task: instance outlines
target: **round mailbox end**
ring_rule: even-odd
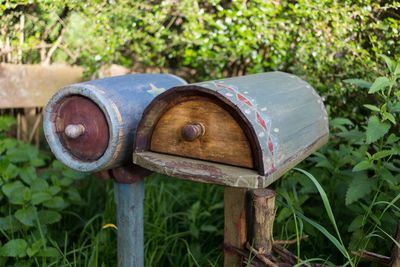
[[[108,147],[109,139],[109,127],[105,115],[98,105],[88,98],[82,96],[74,95],[60,100],[55,107],[52,118],[53,124],[57,126],[57,134],[61,142],[68,151],[79,160],[88,162],[98,160],[104,153]]]
[[[46,138],[52,151],[58,159],[71,168],[81,171],[98,171],[109,167],[115,160],[114,154],[117,147],[114,141],[116,136],[118,136],[118,127],[115,127],[118,117],[118,110],[115,110],[113,103],[106,99],[94,86],[81,84],[63,88],[51,99],[45,109],[44,116],[44,130]]]

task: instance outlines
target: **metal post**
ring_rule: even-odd
[[[118,234],[118,267],[144,267],[144,241],[143,218],[144,214],[143,210],[144,196],[144,180],[141,179],[131,184],[126,184],[114,182],[114,190],[116,206]]]

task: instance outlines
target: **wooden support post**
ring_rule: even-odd
[[[392,250],[391,261],[391,267],[400,267],[400,249],[395,243]],[[400,221],[397,225],[395,236],[396,237],[394,237],[397,242],[400,242]]]
[[[114,187],[115,199],[117,212],[118,242],[118,267],[144,267],[144,241],[143,218],[144,214],[143,210],[144,196],[144,180],[142,179],[130,184],[126,184],[115,182]]]
[[[243,188],[225,187],[224,190],[224,217],[225,215],[224,224],[224,267],[239,267],[243,266],[242,261],[243,263],[242,255],[237,253],[236,249],[245,250],[247,239],[247,217],[246,212],[247,208],[246,199],[246,194],[248,190]]]
[[[273,225],[275,217],[275,198],[276,194],[273,190],[266,188],[262,188],[260,189],[256,189],[251,191],[251,209],[251,223],[249,226],[249,230],[251,238],[252,243],[251,244],[258,252],[263,254],[270,255],[272,250],[273,240]]]

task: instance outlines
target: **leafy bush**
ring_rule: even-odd
[[[310,171],[327,190],[329,198],[334,201],[333,210],[346,244],[350,251],[367,250],[387,255],[394,243],[391,238],[399,221],[400,215],[398,207],[400,182],[400,139],[398,122],[400,110],[400,62],[396,62],[384,56],[387,65],[388,73],[384,76],[377,77],[373,82],[357,79],[349,79],[345,82],[356,86],[371,97],[370,103],[363,105],[367,115],[364,121],[357,123],[353,122],[347,118],[336,118],[331,121],[332,135],[330,143],[311,158],[311,164],[304,164],[303,167]],[[318,196],[312,183],[303,179],[297,174],[291,174],[290,179],[283,180],[279,190],[283,196],[291,196],[282,201],[310,216],[313,220],[329,226],[329,221],[320,211],[320,206]],[[311,240],[319,245],[318,251],[322,253],[321,249],[327,250],[324,254],[332,255],[331,246],[322,247],[323,241],[317,241],[322,237],[308,226],[304,226],[304,231],[311,236]],[[283,223],[293,215],[282,209],[278,216],[278,222]]]
[[[21,142],[13,138],[5,138],[4,133],[13,125],[14,119],[9,117],[0,117],[0,208],[0,227],[1,235],[0,262],[1,266],[16,264],[20,266],[29,266],[34,263],[39,264],[44,264],[50,259],[59,258],[61,254],[57,247],[53,243],[51,233],[53,225],[61,220],[63,211],[71,204],[78,204],[82,201],[79,192],[72,184],[82,176],[66,168],[55,160],[47,168],[49,158],[32,146]]]

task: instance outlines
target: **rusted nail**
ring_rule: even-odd
[[[75,139],[79,137],[80,136],[85,133],[85,127],[81,124],[70,124],[68,125],[67,125],[64,131],[65,135],[70,138]]]
[[[195,122],[196,123],[191,123],[186,125],[182,128],[181,133],[182,137],[187,141],[193,141],[201,136],[203,136],[205,132],[205,127],[201,123]]]

